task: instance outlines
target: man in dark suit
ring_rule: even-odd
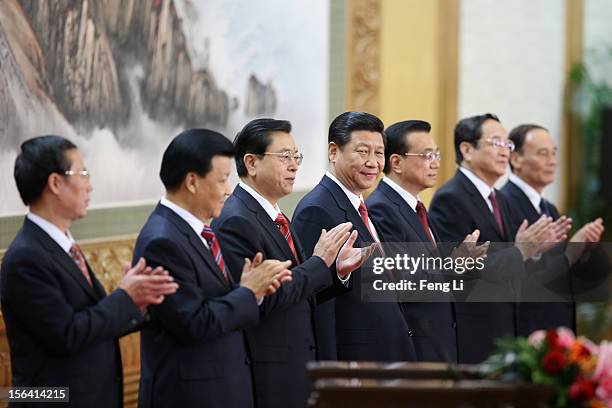
[[[360,266],[367,254],[355,260],[362,260],[357,265],[350,260],[350,252],[359,251],[351,246],[357,237],[356,230],[341,252],[341,247],[349,236],[351,223],[341,224],[328,232],[322,232],[310,258],[304,255],[301,243],[285,215],[279,210],[278,201],[292,192],[297,171],[302,159],[291,134],[291,125],[288,121],[269,119],[257,119],[250,122],[239,132],[234,141],[237,171],[241,181],[225,204],[221,215],[212,225],[219,239],[229,269],[239,272],[238,267],[244,258],[250,258],[260,251],[267,258],[292,261],[292,282],[280,288],[274,296],[266,298],[261,306],[262,316],[258,325],[247,330],[247,337],[253,360],[253,371],[257,406],[261,408],[306,406],[311,387],[306,370],[306,363],[316,359],[316,347],[312,313],[316,305],[312,295],[326,290],[327,295],[347,290],[340,280],[347,280],[350,271]],[[329,270],[333,264],[337,265],[335,271]],[[274,386],[283,383],[283,388]]]
[[[512,208],[512,223],[516,229],[525,218],[530,224],[534,222],[543,214],[551,217],[555,220],[559,219],[560,215],[555,205],[542,197],[543,189],[554,181],[557,161],[556,159],[557,147],[555,142],[548,130],[538,125],[527,124],[518,126],[511,131],[509,137],[516,147],[510,157],[511,172],[508,181],[500,190]],[[575,313],[575,302],[525,302],[519,304],[518,334],[526,337],[536,330],[552,328],[563,326],[576,330]],[[565,246],[560,246],[557,250],[548,252],[543,260],[535,265],[530,265],[532,270],[540,265],[545,269],[566,269],[577,260],[569,247],[564,251]],[[603,220],[599,217],[596,221],[587,223],[572,236],[569,242],[599,242],[603,229]],[[554,280],[552,289],[557,293],[572,294],[571,274],[567,273],[561,278]]]
[[[24,142],[15,163],[14,175],[21,198],[29,208],[23,226],[5,254],[0,275],[1,304],[7,332],[12,366],[12,386],[17,387],[69,387],[69,406],[82,407],[122,407],[122,368],[118,337],[137,329],[143,321],[143,313],[146,305],[162,303],[165,295],[173,294],[178,286],[162,267],[152,271],[142,259],[133,268],[128,270],[115,291],[108,296],[69,232],[72,221],[84,217],[92,189],[82,155],[73,143],[60,136],[40,136]],[[30,405],[17,403],[11,406],[26,406]]]
[[[234,147],[223,135],[206,129],[191,129],[181,133],[170,143],[163,156],[160,173],[166,192],[140,232],[135,246],[135,257],[143,256],[153,265],[167,268],[180,286],[176,294],[169,296],[163,304],[150,308],[151,322],[141,333],[141,375],[139,407],[159,406],[245,408],[254,406],[250,362],[243,329],[258,323],[260,311],[258,305],[266,294],[272,294],[281,283],[290,279],[289,262],[267,260],[262,263],[260,253],[251,262],[246,259],[239,282],[234,280],[225,262],[218,240],[209,225],[211,218],[219,216],[229,191],[229,178]]]
[[[303,245],[307,256],[311,254],[322,229],[328,229],[343,222],[351,222],[359,233],[355,245],[362,246],[366,243],[379,242],[378,228],[369,216],[361,194],[373,187],[384,166],[384,152],[385,146],[384,125],[379,118],[365,112],[345,112],[334,119],[329,128],[328,147],[329,170],[317,186],[300,201],[294,213],[293,226]],[[412,332],[402,314],[401,304],[395,302],[387,303],[363,302],[361,298],[361,269],[356,269],[351,277],[352,290],[320,305],[315,312],[319,353],[318,357],[323,359],[391,361],[415,361],[416,355],[411,338]]]
[[[385,175],[374,192],[365,200],[370,216],[376,225],[383,241],[409,243],[412,250],[416,249],[414,243],[422,242],[428,244],[435,243],[438,239],[434,227],[429,221],[426,209],[418,197],[422,191],[435,185],[441,157],[439,150],[430,133],[431,127],[428,122],[417,120],[407,120],[392,125],[386,129],[385,165],[384,170]],[[418,361],[436,361],[457,363],[456,328],[454,303],[403,303],[404,315],[413,332],[413,339]],[[466,240],[475,242],[478,238],[479,232],[475,230]],[[431,253],[430,248],[426,245],[418,247],[418,253]]]
[[[495,243],[489,252],[489,263],[498,262],[502,265],[513,265],[513,273],[520,277],[524,272],[524,261],[546,250],[545,241],[558,241],[567,229],[567,224],[553,224],[551,218],[543,216],[535,223],[528,227],[526,222],[521,224],[517,231],[512,228],[510,208],[503,196],[493,186],[498,179],[505,174],[510,154],[514,147],[498,118],[492,113],[461,119],[455,127],[455,147],[456,161],[459,166],[457,174],[437,191],[432,201],[429,214],[440,240],[450,242],[459,242],[468,234],[476,229],[480,231],[479,241],[504,242],[515,242],[515,246],[504,249],[494,257]],[[493,351],[494,339],[517,335],[515,304],[510,302],[482,303],[475,302],[468,303],[456,303],[458,358],[459,363],[480,363]]]

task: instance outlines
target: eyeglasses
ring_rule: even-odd
[[[302,163],[304,156],[303,154],[296,152],[287,151],[283,152],[265,152],[261,155],[270,155],[279,157],[282,162],[287,165],[291,164],[291,159],[295,160],[295,161],[298,166]]]
[[[91,175],[89,171],[87,170],[73,171],[75,170],[69,170],[64,172],[64,175],[69,176],[78,175],[83,177],[89,179]]]
[[[418,153],[404,153],[405,156],[419,156],[424,158],[427,162],[440,161],[442,157],[440,152],[426,151],[428,152]]]
[[[495,147],[496,148],[506,148],[511,152],[515,150],[515,144],[511,141],[504,141],[500,139],[496,138],[489,138],[484,141],[488,144]]]

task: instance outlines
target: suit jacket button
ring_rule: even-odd
[[[310,345],[309,348],[311,350],[315,350],[316,348],[316,346],[314,345]]]
[[[251,365],[251,361],[249,357],[246,357],[245,360],[245,364],[247,365]]]
[[[409,329],[408,332],[408,334],[411,338],[413,335],[413,331]]]
[[[457,323],[455,322],[452,323],[452,328],[455,329],[456,329],[457,325]]]

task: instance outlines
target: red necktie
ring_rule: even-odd
[[[84,276],[88,282],[90,286],[92,286],[92,282],[84,257],[80,248],[77,243],[73,243],[69,251],[71,257]]]
[[[421,201],[418,201],[416,207],[416,212],[419,219],[430,241],[435,244],[435,242],[431,233],[431,232],[428,220],[426,209],[424,205]]]
[[[279,228],[282,234],[287,242],[296,261],[299,262],[299,258],[298,258],[293,240],[289,226],[289,223],[286,217],[281,213],[279,213],[275,221]]]
[[[361,200],[358,210],[359,214],[371,236],[374,243],[376,241],[376,237],[373,232],[370,228],[370,226],[367,207],[366,207],[364,202],[362,201]]]
[[[503,237],[504,235],[504,229],[503,222],[497,201],[494,192],[491,192],[488,198],[489,198],[490,201],[492,206],[493,211],[493,215],[494,217],[500,232]]]
[[[213,231],[210,226],[204,225],[201,235],[207,242],[214,258],[217,264],[221,270],[226,281],[229,282],[229,278],[225,267],[219,243],[214,232]]]

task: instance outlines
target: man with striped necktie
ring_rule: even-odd
[[[229,190],[230,167],[234,149],[231,142],[221,134],[207,129],[190,129],[181,133],[170,143],[163,156],[160,173],[166,192],[140,232],[135,249],[135,258],[143,256],[154,266],[164,266],[181,286],[175,295],[169,296],[163,304],[150,309],[151,322],[141,333],[141,376],[139,407],[159,406],[245,408],[254,407],[251,371],[251,359],[246,346],[243,330],[258,323],[260,314],[259,305],[265,296],[274,293],[282,283],[290,281],[291,272],[286,269],[291,263],[274,260],[263,261],[260,254],[235,266],[242,269],[241,279],[232,279],[235,274],[227,263],[214,231],[210,227],[211,219],[219,216]]]
[[[338,293],[344,293],[348,288],[340,281],[348,281],[349,273],[364,262],[368,255],[352,247],[357,235],[355,230],[349,239],[350,223],[343,223],[325,232],[319,231],[318,241],[311,257],[307,257],[286,216],[280,210],[278,201],[292,192],[295,179],[302,158],[291,135],[291,125],[288,121],[271,119],[257,119],[250,122],[239,132],[234,141],[237,171],[241,181],[227,201],[219,218],[213,223],[230,269],[235,273],[241,272],[238,267],[244,258],[249,258],[260,252],[268,259],[291,260],[292,282],[264,301],[261,307],[263,316],[259,324],[246,332],[252,354],[255,391],[258,407],[305,407],[311,388],[306,369],[306,363],[316,358],[315,328],[312,315],[316,308],[315,293],[322,297],[331,297]],[[282,389],[273,386],[283,383]],[[356,252],[357,256],[353,260],[351,254]],[[329,268],[336,263],[335,271]]]
[[[69,401],[65,406],[84,407],[123,407],[123,383],[121,357],[118,340],[120,336],[138,329],[143,322],[144,309],[149,305],[161,303],[166,295],[173,294],[178,286],[163,268],[150,269],[141,258],[119,283],[118,288],[107,296],[102,285],[89,265],[70,232],[72,222],[85,216],[92,188],[82,155],[73,143],[60,136],[49,135],[32,138],[24,142],[15,163],[14,174],[20,196],[29,209],[21,229],[5,254],[0,275],[0,286],[2,310],[6,327],[11,357],[13,387],[69,387]]]

